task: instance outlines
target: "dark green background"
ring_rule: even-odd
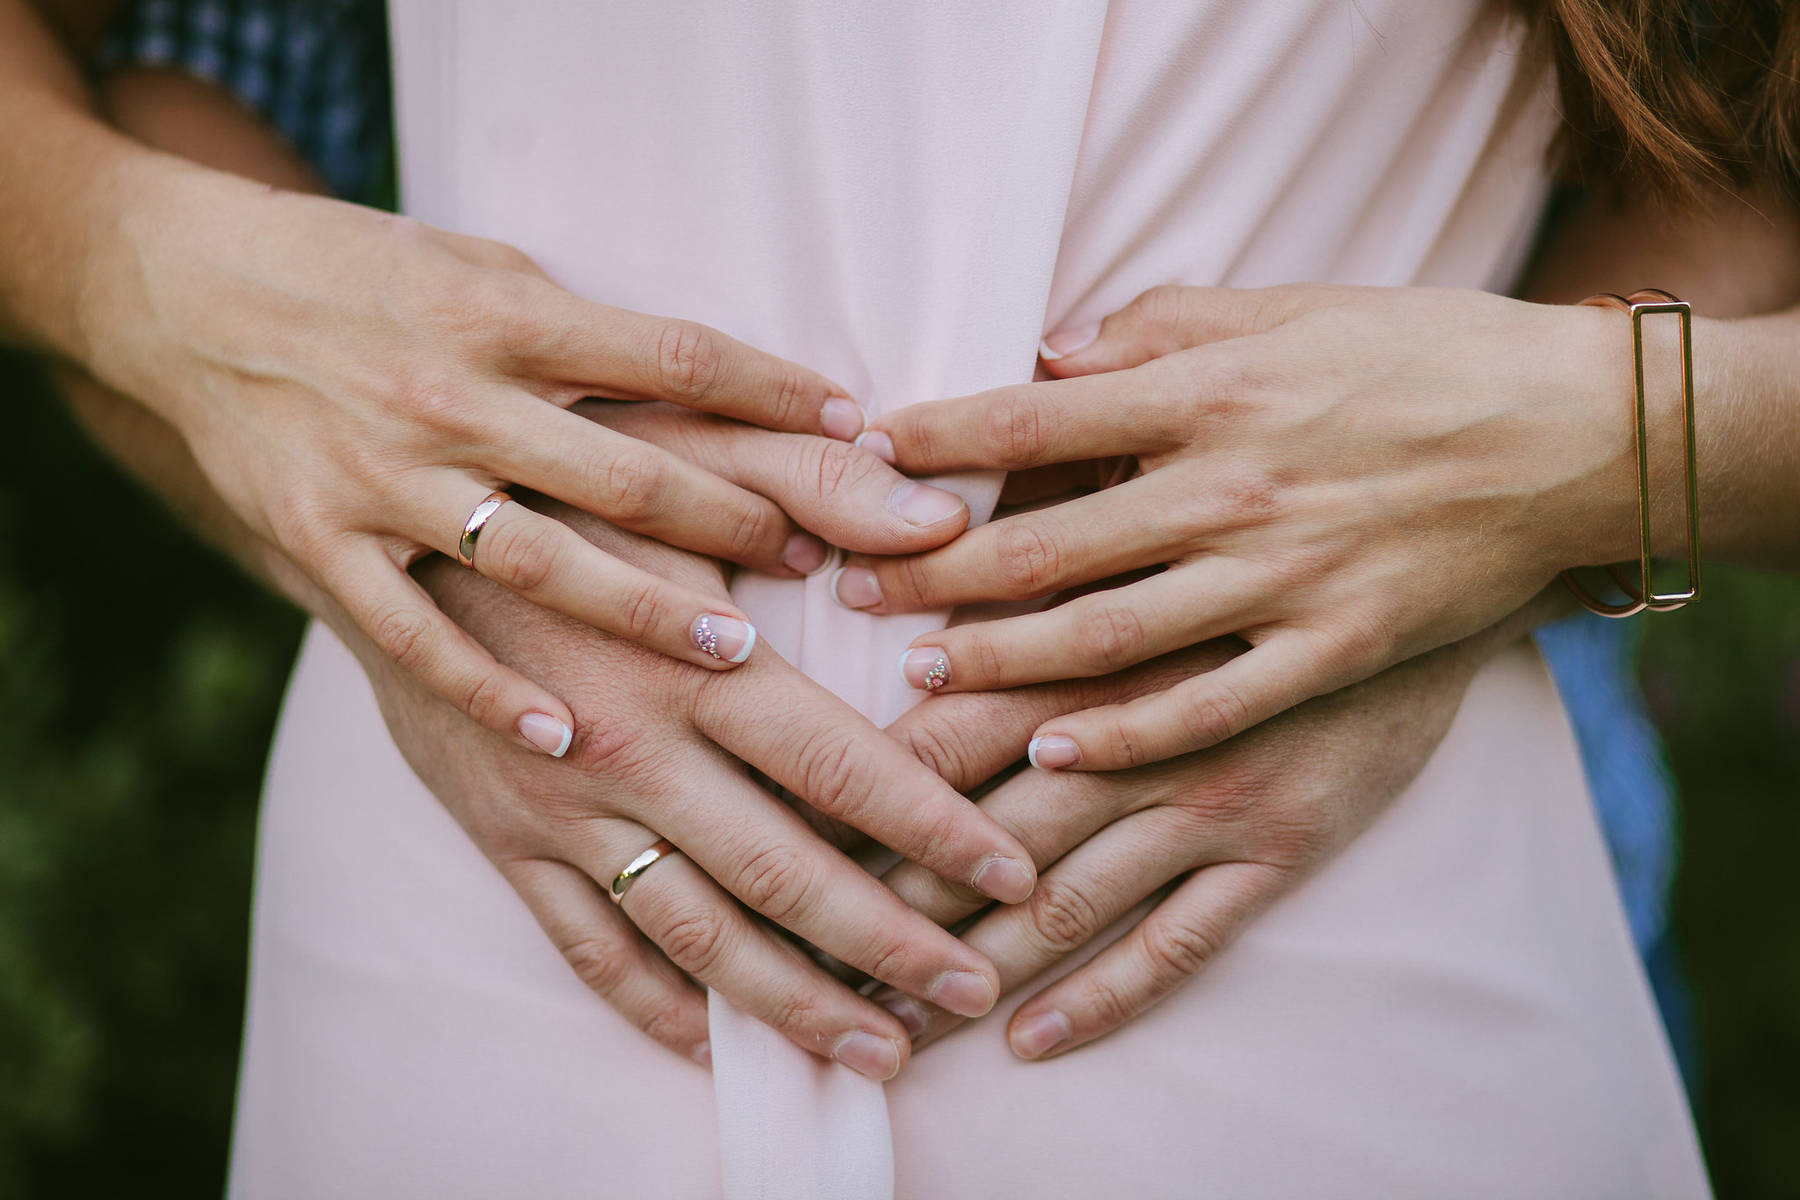
[[[221,1192],[243,995],[252,840],[260,771],[300,620],[196,544],[84,443],[23,360],[0,358],[0,766],[0,1197],[198,1197]],[[1800,582],[1715,570],[1702,606],[1650,622],[1643,675],[1683,792],[1683,862],[1674,917],[1680,952],[1691,986],[1699,1052],[1698,1115],[1718,1190],[1723,1197],[1800,1197],[1800,872]]]

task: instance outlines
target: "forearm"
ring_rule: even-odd
[[[1800,358],[1800,225],[1791,204],[1771,188],[1739,196],[1719,194],[1706,206],[1675,216],[1645,205],[1621,210],[1591,199],[1562,223],[1546,243],[1522,292],[1526,299],[1569,304],[1596,292],[1628,292],[1642,286],[1659,286],[1691,302],[1696,313],[1693,332],[1702,552],[1706,558],[1791,569],[1800,563]],[[1652,398],[1652,525],[1659,553],[1684,554],[1686,522],[1678,415],[1671,393],[1659,386]],[[1617,559],[1635,558],[1636,521],[1629,516],[1608,533]],[[1620,434],[1630,437],[1629,395],[1598,398],[1616,404]],[[1627,353],[1630,338],[1621,318],[1614,347],[1596,347],[1596,353]],[[1635,498],[1634,482],[1616,481]]]

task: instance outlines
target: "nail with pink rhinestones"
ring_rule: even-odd
[[[900,672],[908,684],[914,688],[931,692],[938,690],[949,682],[950,668],[946,654],[940,648],[927,646],[910,649],[902,653],[900,661]]]
[[[746,622],[719,614],[702,614],[694,623],[690,631],[692,641],[700,650],[713,658],[732,664],[742,664],[750,655],[756,644],[757,632],[754,627]]]

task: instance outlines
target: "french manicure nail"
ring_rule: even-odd
[[[572,740],[573,732],[569,725],[548,714],[531,712],[521,717],[517,726],[520,736],[536,748],[553,757],[560,758],[566,753]]]
[[[897,457],[890,435],[881,431],[866,431],[856,438],[855,444],[891,465],[896,465]]]
[[[915,1040],[924,1034],[929,1024],[929,1019],[922,1007],[909,997],[902,995],[894,995],[878,1002],[896,1017],[907,1030],[909,1037]]]
[[[940,648],[927,646],[904,651],[900,660],[900,673],[907,683],[916,689],[932,692],[949,683],[950,668],[946,654]]]
[[[896,486],[889,498],[888,507],[894,514],[915,527],[928,527],[947,520],[959,513],[964,507],[963,501],[952,493],[912,481],[906,481]]]
[[[692,1059],[703,1066],[710,1067],[712,1062],[710,1047],[710,1041],[702,1041],[691,1052]]]
[[[979,1017],[988,1012],[997,1000],[997,995],[986,978],[974,972],[954,970],[941,973],[928,988],[927,997],[933,1004],[965,1017]]]
[[[825,436],[841,441],[854,441],[863,430],[864,418],[860,408],[850,399],[834,397],[825,401],[821,409],[821,430]]]
[[[991,856],[977,869],[971,880],[972,886],[983,893],[1004,903],[1017,903],[1027,898],[1035,886],[1035,874],[1024,863],[1009,857]]]
[[[1059,1011],[1051,1009],[1017,1021],[1010,1040],[1015,1053],[1026,1059],[1037,1059],[1072,1036],[1072,1027],[1067,1017]]]
[[[757,642],[757,630],[746,622],[719,614],[708,614],[698,616],[691,629],[691,639],[699,649],[713,658],[735,664],[742,663],[749,657]]]
[[[803,575],[811,575],[823,567],[830,557],[830,549],[823,540],[809,533],[795,532],[786,542],[781,560],[784,566]]]
[[[841,1037],[834,1045],[831,1054],[835,1060],[865,1076],[878,1081],[885,1081],[897,1074],[900,1066],[900,1054],[898,1046],[890,1039],[862,1031],[853,1031]]]
[[[1100,322],[1091,322],[1067,329],[1055,331],[1046,336],[1040,344],[1039,354],[1045,361],[1055,361],[1075,353],[1092,343],[1099,336]]]
[[[831,579],[830,588],[834,598],[841,606],[852,609],[864,609],[879,605],[883,597],[878,578],[872,571],[861,567],[845,567],[839,569]]]
[[[1080,762],[1080,749],[1073,739],[1060,735],[1047,735],[1034,738],[1028,744],[1028,760],[1033,767],[1044,769],[1055,769],[1068,767]]]

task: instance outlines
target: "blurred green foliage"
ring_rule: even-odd
[[[263,758],[300,626],[297,616],[208,553],[86,445],[26,362],[0,357],[0,399],[8,428],[0,446],[0,1197],[195,1197],[222,1191],[243,992],[254,813]],[[1704,603],[1678,616],[1649,621],[1644,676],[1684,797],[1683,861],[1673,922],[1693,997],[1700,1062],[1698,1115],[1720,1196],[1800,1197],[1800,912],[1800,803],[1800,581],[1715,570]]]

